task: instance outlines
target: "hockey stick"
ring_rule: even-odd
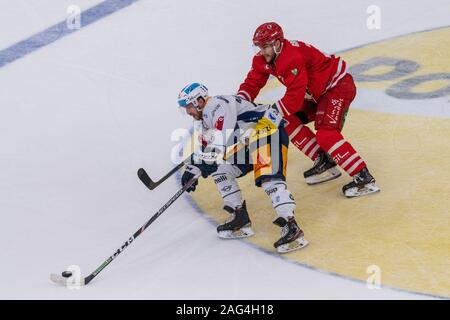
[[[152,190],[159,186],[161,184],[180,169],[182,167],[187,163],[190,161],[192,155],[188,157],[175,167],[169,172],[159,180],[155,182],[150,178],[146,171],[142,168],[141,167],[138,171],[138,176],[139,178],[144,184],[148,189]]]
[[[172,196],[149,220],[139,229],[112,255],[107,259],[93,272],[89,276],[80,279],[80,283],[74,283],[78,285],[86,285],[104,269],[125,249],[151,224],[171,205],[200,177],[195,176],[190,179],[186,185],[185,185]],[[73,274],[69,271],[64,271],[61,275],[57,274],[51,274],[50,277],[51,281],[61,285],[65,285],[72,284],[73,282],[71,278]]]

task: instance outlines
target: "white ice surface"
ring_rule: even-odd
[[[253,52],[250,43],[254,27],[267,20],[275,20],[284,26],[287,37],[301,39],[331,52],[394,36],[448,24],[448,0],[422,1],[376,1],[382,9],[382,30],[369,32],[365,27],[366,9],[373,1],[350,0],[337,6],[334,1],[241,1],[233,0],[157,1],[143,0],[0,69],[0,240],[2,244],[0,270],[0,298],[83,299],[123,298],[128,299],[227,299],[400,298],[428,298],[391,289],[369,290],[365,284],[302,267],[261,251],[241,241],[224,241],[217,238],[215,228],[183,198],[178,201],[86,288],[70,290],[52,285],[48,278],[50,272],[59,272],[73,264],[80,265],[83,272],[90,273],[155,212],[179,187],[174,178],[150,193],[136,178],[136,169],[144,166],[152,177],[158,177],[171,168],[170,155],[174,143],[169,139],[173,129],[191,126],[190,121],[179,114],[175,107],[177,93],[188,81],[204,82],[213,94],[234,93],[248,70]],[[65,19],[66,5],[77,3],[84,9],[100,1],[24,0],[12,1],[0,0],[0,50]]]

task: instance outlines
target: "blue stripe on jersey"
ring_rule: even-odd
[[[229,104],[230,103],[229,100],[228,100],[222,96],[216,96],[216,98],[221,100]]]
[[[263,116],[265,112],[251,111],[247,111],[237,116],[237,121],[250,122],[256,122],[263,117]]]

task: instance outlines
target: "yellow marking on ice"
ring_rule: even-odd
[[[277,89],[284,88],[284,85],[283,85],[279,82],[277,78],[273,77],[270,77],[266,84],[264,88],[262,88],[258,96],[255,101],[256,102],[258,103],[271,104],[275,102],[270,100],[264,99],[265,95],[270,92]]]
[[[344,172],[341,178],[321,185],[307,186],[301,173],[313,164],[291,144],[289,150],[287,183],[297,202],[296,214],[310,245],[304,249],[285,255],[290,259],[318,268],[365,281],[370,276],[365,272],[370,265],[378,265],[381,269],[381,284],[398,288],[450,297],[450,142],[450,119],[431,118],[350,110],[344,133],[368,163],[382,192],[357,199],[345,199],[341,192],[341,186],[351,180]],[[262,189],[254,187],[254,175],[250,173],[239,181],[250,215],[255,236],[246,240],[258,246],[276,252],[272,245],[279,237],[279,228],[271,223],[275,214],[270,201]],[[192,195],[199,207],[219,224],[229,217],[222,209],[223,203],[211,179],[201,179],[198,190]]]
[[[279,87],[281,84],[276,77],[271,76],[268,80],[265,86],[262,90],[268,91],[279,88]]]
[[[369,70],[364,73],[366,75],[379,75],[387,73],[392,71],[395,68],[392,66],[388,66],[382,65],[384,66],[378,66]]]
[[[408,290],[450,297],[450,119],[363,111],[351,108],[343,132],[367,162],[381,189],[380,193],[361,198],[347,199],[342,195],[341,187],[351,180],[345,172],[339,179],[317,186],[306,186],[302,172],[311,167],[312,162],[290,143],[287,183],[296,200],[297,205],[296,214],[310,244],[307,248],[284,255],[289,259],[321,269],[364,281],[369,278],[368,267],[374,265],[380,268],[382,285]],[[342,54],[349,64],[353,65],[378,56],[412,60],[420,64],[420,68],[413,73],[397,79],[375,82],[359,82],[357,87],[384,90],[393,84],[413,76],[435,73],[450,72],[449,56],[450,48],[450,27],[406,36],[356,49]],[[271,223],[275,215],[271,202],[262,189],[254,187],[254,175],[250,173],[239,181],[250,215],[255,236],[246,240],[258,246],[274,252],[273,244],[279,237],[279,228]],[[218,223],[222,223],[229,215],[222,210],[223,203],[211,179],[202,180],[193,197],[201,209]],[[438,80],[419,84],[411,92],[423,92],[432,91],[448,85],[448,81]],[[260,95],[283,88],[277,79],[271,77]],[[389,68],[381,67],[370,71],[371,75],[386,72]],[[428,100],[423,100],[425,108]]]

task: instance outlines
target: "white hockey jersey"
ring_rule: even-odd
[[[237,139],[242,141],[244,137],[249,135],[255,127],[258,120],[262,118],[270,105],[256,104],[234,95],[220,95],[209,98],[203,110],[203,119],[201,123],[202,129],[201,133],[204,143],[220,152],[225,151],[226,147],[236,143]]]

